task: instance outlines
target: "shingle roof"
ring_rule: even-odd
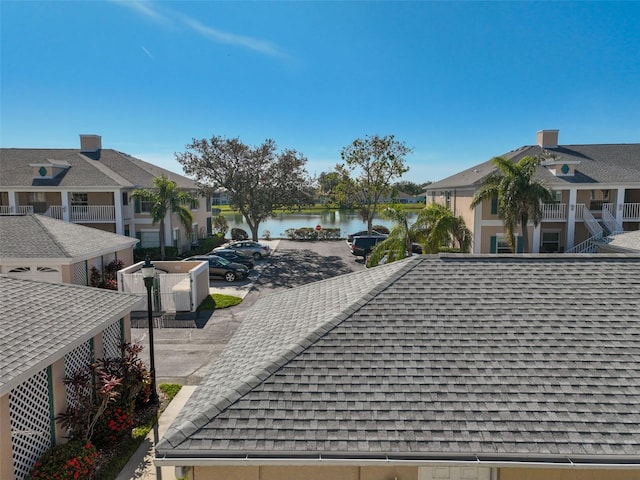
[[[139,241],[132,238],[39,215],[0,215],[0,261],[10,259],[43,258],[67,260],[84,259],[100,255],[104,252],[111,252],[133,246]]]
[[[0,353],[0,395],[3,395],[33,374],[49,365],[114,322],[118,320],[140,305],[145,305],[142,297],[102,289],[72,285],[47,283],[11,278],[0,274]]]
[[[419,256],[415,258],[297,288],[259,300],[157,448],[158,458],[231,458],[236,456],[290,458],[361,457],[424,459],[465,458],[527,460],[535,458],[640,462],[640,257],[619,255],[491,256]]]
[[[101,149],[98,154],[82,154],[80,150],[68,149],[31,149],[1,148],[0,153],[0,187],[47,186],[37,183],[42,181],[33,178],[33,170],[29,165],[35,163],[63,162],[68,163],[70,167],[65,174],[49,182],[53,186],[64,188],[96,187],[129,188],[148,188],[152,186],[153,179],[163,173],[169,178],[177,183],[179,187],[190,189],[196,188],[196,182],[183,176],[161,168],[144,161],[111,149]]]
[[[567,145],[554,148],[544,148],[537,146],[525,146],[501,156],[517,161],[526,156],[535,156],[551,155],[566,161],[579,161],[575,176],[555,176],[544,166],[538,166],[537,177],[552,187],[561,187],[569,184],[582,183],[618,184],[623,185],[636,184],[640,183],[640,144],[596,144],[592,145]],[[429,185],[427,190],[450,188],[476,185],[495,169],[491,161],[487,161]]]

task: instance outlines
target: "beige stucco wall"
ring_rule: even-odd
[[[0,478],[10,480],[14,479],[13,471],[12,448],[8,448],[11,444],[11,432],[9,410],[9,395],[5,394],[0,397],[0,445],[3,445],[0,449]]]
[[[45,202],[49,205],[62,205],[61,192],[45,192]],[[17,199],[18,205],[30,205],[29,194],[30,192],[17,192]],[[34,189],[33,191],[38,191]]]
[[[474,222],[475,214],[473,209],[471,209],[471,202],[473,198],[473,191],[469,190],[465,191],[456,191],[453,193],[452,204],[454,214],[462,217],[468,229],[473,233],[474,231]]]
[[[520,468],[500,468],[498,474],[498,480],[640,480],[640,470],[596,469],[571,469],[567,468],[563,469],[531,468],[532,469]]]
[[[113,196],[114,196],[113,192],[87,192],[87,199],[89,205],[94,205],[98,206],[103,205],[115,205],[114,200]]]
[[[190,472],[189,479],[198,480],[314,480],[419,480],[418,467],[412,466],[403,467],[335,466],[318,467],[311,466],[222,466],[220,467],[196,467]],[[499,468],[497,472],[496,480],[640,480],[640,470],[556,468]]]

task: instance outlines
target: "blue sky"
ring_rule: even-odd
[[[411,171],[403,178],[417,182],[437,180],[512,149],[535,143],[535,132],[541,129],[560,129],[560,144],[609,143],[638,143],[640,137],[640,2],[336,2],[332,1],[260,2],[6,1],[1,2],[1,63],[0,144],[4,147],[78,148],[80,133],[102,134],[104,147],[120,150],[181,173],[173,153],[183,151],[191,139],[218,135],[237,138],[254,145],[272,137],[280,148],[295,148],[308,158],[307,169],[312,175],[331,170],[340,159],[340,150],[359,136],[393,134],[415,150],[406,160]]]

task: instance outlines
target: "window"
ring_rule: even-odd
[[[86,193],[81,193],[73,192],[71,195],[71,205],[74,206],[87,206],[88,204],[88,194]]]
[[[151,212],[154,203],[153,201],[145,200],[141,200],[140,203],[140,208],[141,212],[145,212],[147,213]]]
[[[140,234],[140,241],[141,239],[140,246],[142,248],[154,248],[160,246],[160,235],[158,231],[141,231]]]
[[[42,203],[46,202],[46,196],[45,192],[29,192],[29,203],[35,203],[37,202]]]
[[[540,249],[541,253],[556,253],[560,251],[560,232],[542,232],[541,245]]]
[[[449,209],[451,209],[451,191],[446,191],[445,194],[445,206]]]
[[[558,204],[562,202],[562,191],[552,190],[552,197],[553,195],[552,203],[554,204]]]
[[[125,206],[129,205],[129,197],[127,192],[122,192],[122,202],[123,206]]]
[[[497,215],[498,211],[498,198],[497,196],[493,196],[491,199],[491,214],[493,215]]]
[[[173,228],[173,246],[179,249],[180,249],[180,230],[179,228],[175,228],[174,230]]]
[[[490,253],[505,254],[509,254],[513,252],[510,247],[506,236],[503,235],[490,236]],[[516,247],[517,253],[523,253],[523,244],[521,235],[516,235],[515,239],[516,241]]]
[[[194,245],[198,245],[198,239],[199,241],[198,234],[198,225],[197,223],[193,223],[192,225],[191,240],[191,244]]]

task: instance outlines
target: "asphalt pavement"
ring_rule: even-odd
[[[215,311],[208,315],[199,315],[196,321],[170,321],[154,329],[154,352],[157,383],[178,383],[184,385],[197,385],[239,326],[247,312],[261,296],[359,270],[364,268],[362,260],[351,255],[345,240],[304,242],[285,240],[268,241],[274,250],[271,256],[258,262],[248,279],[230,284],[220,280],[210,280],[210,291],[243,297],[243,302],[236,306]],[[148,363],[148,328],[132,328],[132,338],[144,346],[142,357]]]

